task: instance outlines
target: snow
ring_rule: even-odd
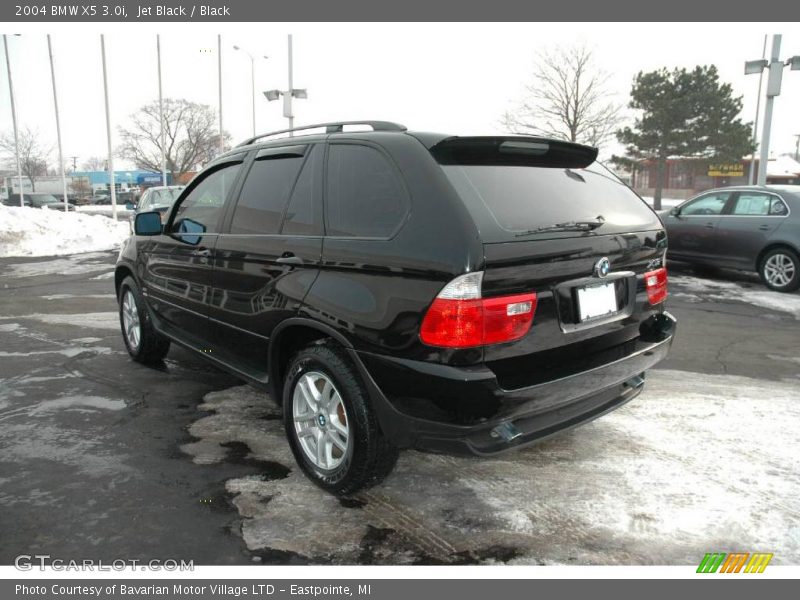
[[[117,248],[130,234],[130,224],[126,221],[116,221],[101,215],[93,215],[76,212],[63,213],[59,211],[26,207],[8,207],[0,204],[0,257],[33,256],[50,256],[82,253]]]
[[[37,313],[31,314],[19,315],[12,317],[0,317],[0,320],[8,318],[34,320],[50,324],[60,324],[99,329],[104,329],[115,330],[120,328],[118,312],[92,312],[90,313],[66,314],[43,314]]]
[[[745,287],[738,283],[704,279],[681,275],[670,275],[670,284],[674,284],[680,287],[682,291],[670,294],[676,297],[680,297],[689,302],[715,301],[730,302],[743,302],[771,310],[787,313],[800,321],[800,297],[796,294],[783,293],[771,291],[765,288],[757,289],[752,289]]]
[[[207,394],[198,408],[202,415],[188,429],[195,440],[181,447],[199,466],[224,462],[232,443],[247,445],[246,461],[263,465],[263,473],[228,480],[225,486],[242,518],[242,536],[251,552],[268,548],[348,564],[359,560],[363,537],[376,528],[386,532],[385,540],[375,542],[374,557],[379,563],[402,564],[423,556],[444,562],[471,555],[491,563],[491,548],[510,548],[511,564],[697,564],[706,551],[767,547],[783,565],[800,561],[800,527],[798,521],[800,482],[796,467],[800,391],[796,383],[666,370],[648,371],[645,392],[630,404],[587,425],[527,448],[490,459],[444,456],[406,451],[384,484],[355,495],[356,507],[343,504],[308,481],[295,465],[284,434],[278,408],[252,387],[236,387]],[[274,464],[286,466],[288,473],[275,473]]]
[[[677,206],[685,201],[685,199],[662,198],[662,209],[668,209]],[[651,207],[654,201],[653,197],[645,196],[641,196]]]

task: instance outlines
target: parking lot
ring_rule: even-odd
[[[285,563],[434,564],[504,563],[519,564],[697,564],[706,551],[774,551],[773,564],[796,564],[800,558],[800,476],[796,468],[800,445],[800,295],[769,292],[752,276],[728,272],[702,279],[689,269],[671,264],[669,309],[680,322],[670,358],[649,374],[645,393],[618,412],[519,452],[486,461],[404,452],[395,471],[381,487],[341,500],[319,491],[296,468],[285,441],[276,407],[263,395],[174,346],[162,369],[148,369],[128,359],[119,333],[112,275],[115,252],[101,252],[55,258],[0,259],[0,526],[0,563],[9,564],[19,554],[49,554],[55,558],[193,559],[197,564]]]

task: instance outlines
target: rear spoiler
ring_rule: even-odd
[[[443,165],[523,166],[554,168],[586,168],[596,160],[598,153],[597,148],[571,142],[526,136],[482,136],[480,137],[452,137],[446,138],[431,147],[430,151],[436,160]]]

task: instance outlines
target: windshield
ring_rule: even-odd
[[[167,189],[153,190],[148,196],[148,206],[171,206],[179,196],[183,188],[165,188]]]
[[[465,203],[486,241],[503,241],[519,239],[520,235],[552,235],[553,226],[577,222],[602,222],[602,226],[596,228],[596,234],[609,234],[658,228],[661,224],[653,211],[631,190],[600,164],[594,163],[586,168],[580,169],[495,165],[441,165],[444,171]]]

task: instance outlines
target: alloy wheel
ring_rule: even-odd
[[[122,317],[124,333],[132,351],[138,350],[141,339],[141,326],[137,306],[132,292],[128,289],[123,295],[122,308]]]
[[[306,457],[315,467],[325,470],[333,470],[340,466],[347,456],[349,447],[350,431],[347,413],[340,394],[331,379],[321,372],[312,371],[303,374],[295,385],[292,399],[294,428],[298,441]]]
[[[773,287],[785,287],[791,282],[795,274],[796,267],[792,258],[780,252],[769,257],[764,266],[764,277]]]

